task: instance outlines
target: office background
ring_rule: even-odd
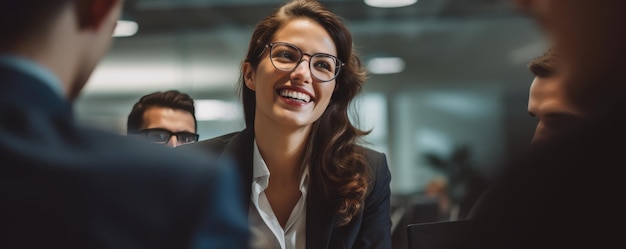
[[[546,46],[531,20],[516,11],[511,0],[422,0],[405,7],[372,7],[362,0],[329,0],[321,2],[343,17],[353,33],[355,46],[370,72],[363,94],[354,105],[355,117],[361,128],[374,130],[367,138],[370,146],[387,154],[392,174],[392,192],[397,196],[419,195],[434,176],[450,176],[444,165],[470,167],[486,178],[498,167],[500,160],[530,142],[535,122],[526,112],[528,90],[532,77],[525,64],[545,50]],[[116,37],[110,52],[96,69],[85,90],[75,104],[77,119],[85,125],[121,133],[125,132],[126,117],[140,96],[156,91],[175,89],[190,94],[197,102],[197,112],[200,140],[243,129],[243,120],[236,90],[240,65],[255,24],[281,4],[283,0],[127,0],[123,19],[136,22],[138,26],[135,35]]]

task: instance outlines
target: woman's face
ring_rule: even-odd
[[[335,80],[324,82],[317,79],[311,74],[310,65],[310,54],[323,53],[337,57],[336,46],[327,32],[319,23],[307,18],[303,18],[290,21],[276,32],[271,43],[288,43],[300,49],[304,55],[301,62],[291,71],[281,71],[275,67],[270,58],[270,49],[266,48],[258,67],[254,70],[249,63],[244,64],[244,78],[246,86],[255,92],[256,98],[255,123],[263,122],[269,125],[278,125],[286,127],[299,128],[308,127],[314,122],[319,119],[328,106],[336,85]],[[273,57],[283,56],[277,53]]]

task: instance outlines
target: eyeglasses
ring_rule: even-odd
[[[303,61],[303,56],[306,55],[310,56],[309,63],[309,68],[313,77],[320,81],[325,82],[335,79],[339,74],[341,67],[345,65],[339,59],[332,55],[324,53],[317,53],[311,54],[303,53],[301,49],[292,44],[282,42],[268,43],[265,47],[270,49],[270,58],[273,65],[277,70],[291,72]]]
[[[172,132],[166,129],[162,128],[152,128],[150,129],[145,129],[131,133],[134,134],[145,135],[145,139],[152,142],[164,144],[168,142],[172,136],[176,136],[178,144],[185,144],[190,143],[197,142],[199,138],[198,134],[187,132]]]

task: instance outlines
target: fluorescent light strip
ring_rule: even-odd
[[[416,0],[364,0],[364,2],[368,5],[373,7],[384,8],[388,8],[405,7],[416,3],[418,1]]]
[[[392,74],[402,72],[405,68],[405,64],[402,58],[396,57],[383,57],[379,58],[374,58],[370,60],[367,65],[368,71],[374,74]]]
[[[137,23],[133,21],[123,20],[118,20],[113,35],[113,37],[126,37],[131,36],[137,33],[138,29],[138,25]]]
[[[241,115],[242,111],[240,111],[237,104],[233,102],[229,102],[220,100],[202,99],[194,100],[195,104],[195,116],[198,121],[221,120],[232,120],[236,119],[241,118],[242,114]]]

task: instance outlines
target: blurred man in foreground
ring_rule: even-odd
[[[237,177],[227,163],[219,162],[212,157],[173,151],[162,146],[139,143],[125,137],[77,127],[72,115],[71,102],[80,92],[98,61],[106,52],[111,42],[112,33],[122,8],[123,0],[0,0],[0,111],[0,157],[3,161],[0,167],[0,248],[212,248],[246,248],[248,235],[245,209],[239,198]]]
[[[564,126],[562,133],[536,144],[530,152],[517,158],[512,158],[499,179],[479,202],[471,214],[478,227],[471,232],[474,248],[626,248],[626,243],[622,237],[626,230],[623,226],[626,222],[626,201],[623,197],[623,176],[621,172],[626,163],[622,144],[626,141],[626,118],[622,114],[626,106],[626,79],[623,68],[626,51],[626,30],[622,27],[626,20],[626,0],[517,0],[518,5],[534,18],[550,40],[567,71],[564,77],[566,96],[586,116]]]

